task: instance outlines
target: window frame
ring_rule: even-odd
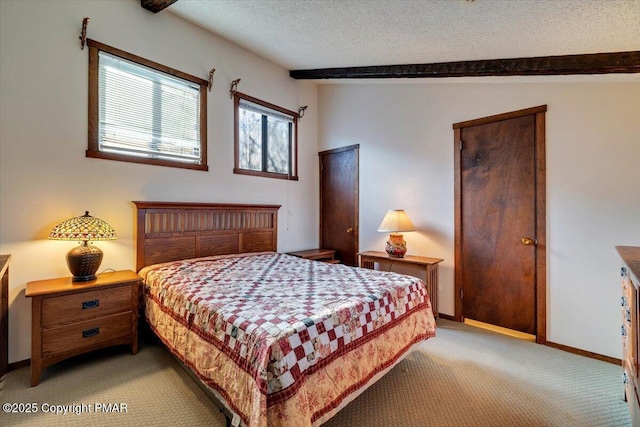
[[[93,40],[88,39],[89,53],[88,136],[88,147],[86,151],[86,157],[171,167],[204,171],[208,171],[207,157],[207,95],[208,81],[188,74]],[[158,159],[100,151],[99,146],[99,51],[107,53],[172,76],[200,85],[199,97],[200,115],[200,142],[201,164],[196,164],[162,159]]]
[[[236,91],[234,94],[234,166],[233,173],[239,174],[264,177],[298,181],[298,128],[300,116],[297,112],[291,111],[270,103]],[[289,166],[290,172],[286,174],[271,172],[264,170],[265,166],[263,163],[263,170],[259,171],[240,168],[240,149],[239,126],[239,112],[241,99],[292,117],[293,119],[293,129],[291,146],[289,150]],[[261,146],[264,150],[264,139]]]

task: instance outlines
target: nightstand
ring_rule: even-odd
[[[83,282],[73,282],[71,277],[28,282],[24,296],[32,298],[32,335],[31,386],[36,386],[40,381],[42,369],[70,357],[98,349],[116,345],[129,344],[134,355],[138,352],[138,298],[141,279],[135,272],[128,270],[100,274],[95,281]]]
[[[325,249],[311,249],[309,250],[304,250],[300,251],[290,252],[287,254],[306,259],[315,260],[329,263],[336,264],[341,261],[335,259],[335,250]]]

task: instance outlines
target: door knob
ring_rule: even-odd
[[[522,237],[521,239],[521,243],[525,245],[535,245],[537,244],[536,240],[529,237]]]
[[[353,232],[353,228],[351,227],[349,227],[346,231],[347,233],[351,233]]]

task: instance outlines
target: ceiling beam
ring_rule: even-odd
[[[179,0],[140,0],[141,6],[142,7],[154,13],[158,13],[174,3]]]
[[[290,76],[295,79],[363,79],[376,78],[380,79],[395,78],[432,78],[455,77],[556,75],[593,74],[626,73],[640,73],[640,51],[572,55],[503,59],[419,64],[333,68],[298,70],[290,70]]]

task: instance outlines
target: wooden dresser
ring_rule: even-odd
[[[8,371],[8,304],[9,306],[8,297],[9,266],[11,259],[11,255],[0,255],[0,382]]]
[[[640,380],[639,361],[640,351],[639,342],[640,330],[639,326],[640,312],[640,247],[618,246],[616,248],[622,259],[621,275],[622,279],[622,296],[621,300],[622,314],[622,325],[621,330],[623,346],[622,364],[623,368],[623,379],[625,390],[625,399],[629,407],[633,426],[640,426]]]
[[[73,282],[71,277],[29,282],[24,296],[32,298],[32,335],[31,386],[36,386],[40,381],[42,369],[70,357],[94,350],[120,344],[129,344],[134,355],[138,350],[138,298],[141,278],[133,271],[126,270],[100,274],[97,279],[89,282]]]

